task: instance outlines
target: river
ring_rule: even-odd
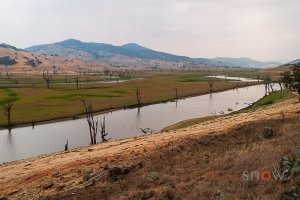
[[[265,93],[264,85],[258,85],[209,94],[181,99],[176,102],[161,103],[147,106],[141,108],[125,109],[97,115],[102,118],[105,114],[106,122],[106,126],[109,136],[112,140],[120,139],[142,135],[143,134],[140,128],[151,128],[157,132],[165,127],[187,119],[196,118],[214,115],[226,114],[232,112],[227,110],[230,108],[234,111],[244,108],[263,97]],[[73,120],[37,125],[34,127],[23,127],[0,131],[0,163],[17,160],[60,151],[64,150],[64,145],[68,139],[69,145],[69,149],[89,145],[89,135],[87,122],[83,119],[77,119]]]

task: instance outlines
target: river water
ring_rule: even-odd
[[[105,115],[106,121],[106,127],[110,138],[113,140],[137,136],[143,134],[140,128],[149,128],[158,131],[165,127],[187,119],[230,113],[227,108],[231,108],[234,111],[247,107],[249,103],[253,103],[264,96],[265,90],[263,85],[258,85],[242,88],[182,99],[175,102],[162,103],[146,106],[139,109],[135,108],[131,109],[120,110],[98,115],[99,119]],[[69,149],[89,145],[89,135],[87,122],[83,119],[72,120],[38,125],[34,127],[25,127],[15,128],[10,131],[4,130],[0,130],[0,163],[22,159],[64,150],[64,146],[67,140],[69,141]]]

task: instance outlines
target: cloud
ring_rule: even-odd
[[[264,60],[287,60],[299,57],[300,33],[300,28],[298,24],[300,20],[300,0],[242,0],[184,0],[70,0],[11,0],[1,2],[0,23],[1,28],[0,37],[2,41],[21,47],[25,47],[37,44],[54,42],[70,38],[75,38],[85,41],[92,41],[119,44],[135,42],[154,49],[194,57],[213,57],[220,56],[243,57],[251,57]]]

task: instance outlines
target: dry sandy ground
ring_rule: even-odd
[[[137,190],[148,192],[139,193],[139,196],[134,196],[133,192],[129,189],[128,183],[134,185],[137,178],[131,180],[137,173],[136,177],[143,176],[137,171],[146,166],[154,157],[159,155],[168,157],[169,154],[160,154],[164,151],[173,151],[175,148],[178,153],[185,148],[183,140],[189,142],[210,136],[216,137],[247,124],[273,119],[293,118],[292,126],[299,119],[300,105],[295,98],[252,112],[235,114],[221,117],[186,128],[174,131],[160,133],[128,139],[113,142],[109,142],[88,147],[20,161],[18,161],[0,166],[0,195],[4,196],[10,199],[36,199],[48,197],[51,199],[160,199],[189,199],[188,196],[175,198],[172,191],[164,186],[159,189],[155,188],[149,192],[148,188],[156,185],[145,185],[141,183],[137,186]],[[175,177],[180,175],[184,167],[184,163],[169,163],[169,165],[163,167],[167,172],[173,164],[177,167],[173,171]],[[146,179],[150,182],[157,180],[159,175],[154,171],[159,171],[156,165],[146,169],[152,170],[152,174],[146,174]],[[93,172],[98,173],[101,180],[94,180],[89,189],[88,183],[84,182],[85,176],[89,176]],[[213,153],[218,151],[218,145],[225,145],[224,148],[230,144],[221,142],[213,145],[209,151]],[[90,196],[98,194],[91,189],[92,188],[102,191],[102,198]],[[121,188],[115,194],[109,193],[114,185]],[[155,192],[163,191],[164,198],[155,198]],[[200,154],[205,157],[209,157],[208,154],[202,155],[206,150],[206,143],[200,142],[204,151]],[[189,181],[194,178],[189,176],[188,180],[180,180],[178,184],[180,188],[181,182]],[[240,139],[238,139],[235,146],[240,145]],[[235,141],[236,136],[232,136],[231,140]],[[143,178],[138,180],[143,183]],[[247,133],[242,133],[247,137]],[[187,190],[181,188],[183,192]],[[112,168],[116,166],[121,168]],[[202,179],[203,173],[199,179]],[[191,196],[190,199],[196,198]],[[194,156],[194,152],[190,153]],[[85,196],[81,195],[85,192]]]

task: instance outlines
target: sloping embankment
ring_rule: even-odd
[[[277,160],[279,156],[291,153],[300,143],[300,138],[295,138],[296,133],[300,130],[299,121],[300,103],[295,98],[251,112],[241,113],[216,118],[182,129],[118,141],[105,143],[79,149],[16,162],[0,166],[0,194],[11,199],[36,199],[47,196],[51,199],[71,199],[75,196],[79,199],[157,199],[161,198],[170,199],[183,199],[193,199],[202,195],[204,200],[214,196],[242,198],[245,191],[242,188],[255,196],[259,195],[267,198],[272,193],[272,189],[283,192],[273,185],[269,187],[270,193],[265,192],[259,193],[253,191],[261,184],[251,186],[252,182],[248,182],[241,186],[240,174],[245,170],[252,170],[251,166],[261,157],[255,158],[253,151],[260,153],[265,160],[259,162],[254,169],[260,169]],[[278,133],[274,139],[264,141],[258,136],[259,130],[265,126],[272,126]],[[220,181],[218,176],[230,169],[236,169],[231,172],[230,179]],[[266,152],[272,157],[271,152],[275,152],[274,160],[267,160]],[[288,140],[288,138],[298,143],[292,144],[279,142]],[[242,164],[237,163],[251,153],[251,158],[245,160]],[[281,151],[277,153],[276,144]],[[265,150],[263,147],[274,147]],[[217,174],[210,177],[211,172]],[[291,135],[285,136],[286,131]],[[275,196],[270,196],[271,200]]]

